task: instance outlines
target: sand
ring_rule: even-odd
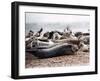
[[[39,67],[37,68],[46,67],[56,67],[71,66],[75,66],[88,65],[89,63],[89,52],[85,52],[79,51],[74,54],[72,55],[66,55],[49,58],[41,59],[36,58],[34,55],[27,53],[26,54],[25,63],[25,67],[28,68],[34,68]]]

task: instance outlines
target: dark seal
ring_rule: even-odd
[[[43,48],[45,47],[41,48],[43,47],[37,48],[33,48],[25,51],[30,52],[35,56],[39,58],[49,58],[63,55],[70,54],[74,54],[77,50],[78,52],[78,50],[77,46],[75,46],[70,44],[64,43],[66,44],[60,44],[49,47]]]

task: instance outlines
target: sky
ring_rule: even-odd
[[[69,14],[55,14],[41,13],[32,13],[26,12],[28,13],[25,13],[26,20],[26,24],[29,23],[49,23],[47,22],[52,23],[61,22],[65,23],[78,22],[85,22],[83,21],[88,22],[91,20],[89,20],[90,18],[89,17],[91,16],[87,15],[77,15],[73,14],[75,15]]]

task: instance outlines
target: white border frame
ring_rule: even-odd
[[[33,75],[48,74],[67,73],[82,72],[96,71],[95,70],[95,39],[94,41],[95,37],[95,10],[81,9],[63,8],[47,7],[27,6],[19,6],[19,74],[20,76],[27,75]],[[27,69],[25,67],[25,12],[39,12],[54,13],[66,13],[70,12],[70,14],[77,14],[75,13],[82,14],[86,14],[90,15],[90,31],[91,29],[90,34],[90,64],[86,66],[80,66],[76,67],[78,66],[66,67],[56,67],[48,68],[48,67],[44,69],[45,68],[37,68],[29,69],[31,68]]]

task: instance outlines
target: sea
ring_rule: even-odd
[[[71,31],[75,33],[76,32],[81,32],[85,33],[89,32],[90,28],[90,23],[88,22],[79,22],[65,23],[58,23],[60,22],[56,23],[51,23],[47,22],[49,23],[26,23],[25,26],[25,34],[26,34],[31,30],[34,32],[36,32],[40,30],[42,27],[43,29],[43,33],[52,31],[56,31],[63,32],[65,28],[66,30],[67,27],[70,28],[70,30],[73,30]]]

